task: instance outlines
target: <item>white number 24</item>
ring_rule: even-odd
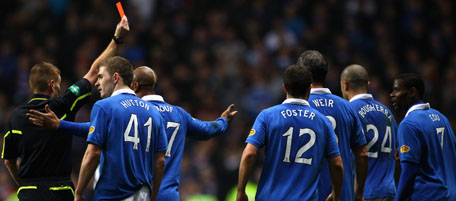
[[[379,135],[378,129],[377,129],[375,125],[371,124],[367,124],[369,125],[366,125],[366,132],[368,132],[373,129],[374,135],[370,142],[367,145],[368,158],[369,157],[374,158],[378,158],[378,151],[370,151],[370,150],[374,144],[378,141]],[[387,125],[385,134],[383,138],[380,151],[386,153],[391,153],[392,149],[392,138],[391,127]],[[388,138],[389,140],[389,144],[387,147]]]

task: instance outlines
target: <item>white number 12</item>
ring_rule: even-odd
[[[294,162],[297,163],[301,163],[311,165],[312,163],[312,158],[302,158],[301,156],[315,144],[316,136],[315,132],[311,129],[307,128],[303,129],[299,129],[299,136],[303,136],[301,135],[306,134],[310,135],[310,140],[303,146],[299,149],[296,155]],[[293,127],[290,127],[287,132],[284,133],[283,136],[287,136],[287,142],[286,146],[285,155],[283,162],[290,162],[290,156],[292,141]]]

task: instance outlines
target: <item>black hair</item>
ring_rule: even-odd
[[[310,71],[306,68],[300,65],[295,64],[290,66],[285,70],[285,71],[283,75],[283,82],[286,89],[289,94],[294,97],[305,97],[312,82],[312,75]]]
[[[398,80],[402,80],[402,84],[408,89],[410,89],[413,87],[417,90],[418,94],[418,98],[423,99],[424,97],[424,92],[425,88],[423,79],[422,78],[419,74],[413,73],[404,73],[402,74],[396,75],[394,79]]]
[[[310,69],[312,76],[313,83],[323,84],[325,80],[328,70],[328,63],[324,56],[319,52],[315,50],[307,50],[300,55],[298,59],[297,64],[301,65]]]

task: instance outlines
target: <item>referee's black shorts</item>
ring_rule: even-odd
[[[21,180],[21,185],[18,190],[17,194],[20,201],[74,201],[74,186],[70,178],[46,178],[44,179],[29,179]]]

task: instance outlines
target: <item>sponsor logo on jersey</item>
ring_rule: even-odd
[[[95,129],[94,125],[93,127],[92,125],[89,129],[89,134],[93,133]]]
[[[68,88],[75,96],[79,96],[80,94],[80,88],[76,85],[73,84],[73,85]]]
[[[405,145],[402,145],[400,149],[400,153],[405,153],[410,151],[410,147]]]
[[[250,136],[255,134],[257,132],[253,129],[251,129],[249,135]]]

